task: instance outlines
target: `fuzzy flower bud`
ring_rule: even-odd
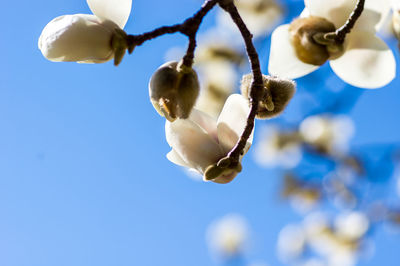
[[[74,15],[66,15],[58,17],[49,22],[43,30],[39,40],[38,46],[42,53],[48,60],[57,62],[61,61],[87,63],[100,63],[108,61],[114,57],[114,51],[112,45],[113,36],[118,33],[119,26],[109,20],[100,20],[96,15],[79,14]]]
[[[154,107],[160,115],[165,117],[168,120],[172,122],[178,118],[184,119],[188,118],[198,96],[200,87],[196,73],[193,69],[175,61],[164,63],[156,72],[155,72],[151,78],[149,85],[149,92],[151,101]]]
[[[291,41],[297,56],[302,62],[314,65],[322,65],[329,59],[333,57],[337,57],[343,50],[342,44],[331,42],[323,43],[323,38],[321,38],[323,33],[334,32],[336,29],[334,24],[324,18],[311,16],[304,18],[296,18],[290,25],[289,30]],[[322,39],[318,42],[318,37]]]
[[[277,116],[281,114],[285,109],[295,92],[296,86],[295,82],[289,79],[282,79],[277,77],[271,76],[263,75],[263,82],[264,88],[263,95],[260,100],[256,118],[263,119],[272,118]],[[249,99],[250,90],[253,80],[253,74],[248,74],[243,77],[241,83],[241,93],[245,98]]]

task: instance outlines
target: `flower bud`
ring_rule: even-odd
[[[325,43],[321,42],[317,42],[315,37],[318,36],[321,38],[321,34],[336,31],[334,24],[324,18],[311,16],[304,18],[297,18],[291,23],[289,29],[291,41],[298,58],[305,63],[316,65],[322,65],[330,58],[339,56],[343,50],[342,44],[336,43],[332,40],[331,42],[327,41]]]
[[[102,63],[108,61],[114,57],[114,51],[112,45],[113,36],[116,34],[116,30],[120,30],[119,26],[109,20],[101,20],[97,17],[93,15],[79,14],[74,15],[66,15],[58,17],[49,22],[43,30],[39,40],[38,46],[42,53],[48,60],[57,62],[61,61],[85,63]]]
[[[295,93],[296,87],[295,82],[289,79],[282,79],[277,77],[271,76],[263,75],[263,80],[264,90],[260,101],[256,117],[259,119],[264,119],[276,117],[282,113]],[[248,74],[243,77],[241,83],[241,92],[243,96],[249,99],[250,90],[253,80],[253,74]]]
[[[185,66],[175,61],[172,61],[164,64],[155,72],[151,78],[149,85],[149,91],[151,102],[160,115],[165,117],[168,120],[172,122],[178,118],[184,119],[188,118],[198,96],[200,88],[196,72],[190,67]]]

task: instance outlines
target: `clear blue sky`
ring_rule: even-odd
[[[164,120],[155,112],[148,99],[147,83],[152,73],[163,61],[165,52],[173,46],[185,44],[185,38],[178,35],[163,37],[138,48],[116,68],[111,64],[89,65],[70,63],[53,63],[44,59],[37,47],[37,41],[42,29],[50,20],[59,15],[90,12],[84,0],[45,0],[31,1],[3,1],[0,19],[0,49],[2,56],[0,63],[0,266],[111,266],[146,265],[197,266],[214,265],[205,243],[205,231],[211,221],[230,212],[242,214],[248,219],[253,231],[253,249],[248,256],[252,259],[264,260],[272,266],[280,265],[275,255],[275,245],[278,232],[285,223],[298,221],[300,217],[293,213],[287,204],[280,202],[277,194],[278,176],[276,171],[262,169],[253,162],[251,152],[244,162],[244,171],[235,181],[227,185],[197,182],[189,179],[181,169],[171,164],[165,156],[169,149],[164,137]],[[355,144],[371,142],[399,142],[400,83],[398,78],[394,83],[380,90],[365,92],[351,114],[357,125]],[[179,22],[194,12],[202,3],[198,0],[134,0],[131,16],[126,27],[127,33],[139,33],[163,25]],[[360,265],[375,265],[396,266],[400,260],[399,248],[400,244],[399,236],[391,236],[381,230],[376,233],[377,250],[375,258]],[[213,20],[211,15],[204,26],[209,25]],[[266,69],[266,55],[263,60]]]

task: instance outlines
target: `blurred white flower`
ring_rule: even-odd
[[[284,262],[286,262],[301,256],[305,248],[306,240],[305,233],[303,227],[298,225],[286,225],[280,232],[278,238],[277,249],[279,258]]]
[[[369,228],[369,221],[367,217],[364,213],[360,212],[352,211],[354,212],[340,214],[340,215],[336,217],[335,224],[335,231],[338,236],[347,239],[351,240],[355,240],[359,239],[365,235]]]
[[[46,25],[41,34],[38,44],[39,48],[44,56],[49,60],[58,62],[61,61],[72,61],[82,63],[100,63],[105,62],[113,58],[117,49],[125,51],[127,47],[120,47],[124,37],[123,29],[128,19],[130,13],[132,2],[131,0],[118,0],[114,1],[108,0],[86,0],[94,15],[83,14],[67,15],[61,16],[54,19]]]
[[[230,62],[223,60],[211,60],[206,63],[198,65],[198,68],[202,85],[202,89],[196,104],[195,108],[208,114],[216,118],[221,111],[224,104],[229,95],[233,93],[238,78],[237,73],[234,67]]]
[[[226,256],[232,256],[241,253],[245,250],[246,244],[248,240],[249,231],[249,227],[247,222],[245,218],[240,215],[236,214],[229,214],[211,223],[207,230],[206,236],[209,247],[211,251],[219,255]]]
[[[214,34],[214,31],[209,31],[203,35],[196,50],[195,68],[198,70],[202,88],[198,99],[196,103],[196,108],[216,118],[220,113],[225,102],[229,95],[233,93],[237,85],[238,79],[237,68],[245,62],[244,54],[238,50],[236,48],[230,41],[222,36]]]
[[[355,131],[353,121],[349,117],[344,115],[332,116],[326,116],[319,115],[315,116],[311,116],[307,118],[301,123],[300,128],[300,132],[305,141],[310,144],[314,145],[319,151],[337,154],[345,153],[348,149],[349,142]]]
[[[260,133],[259,141],[256,146],[255,151],[255,158],[256,162],[263,166],[270,167],[274,167],[278,166],[288,168],[292,168],[296,166],[301,160],[302,156],[301,145],[296,135],[292,135],[289,133],[280,132],[278,128],[271,125],[260,130]]]
[[[287,173],[284,178],[284,187],[282,195],[286,198],[288,198],[293,209],[299,213],[304,214],[310,211],[315,208],[321,198],[321,188],[312,183],[304,182],[293,175]]]
[[[221,113],[216,122],[212,117],[198,110],[193,109],[188,119],[178,119],[171,123],[167,120],[165,128],[167,142],[173,148],[167,155],[168,159],[175,164],[196,170],[205,177],[206,171],[209,167],[214,165],[228,153],[234,146],[241,135],[247,123],[247,117],[250,110],[248,102],[241,95],[233,94],[227,100]],[[217,175],[219,176],[211,180],[217,183],[227,183],[233,180],[240,169],[226,168]],[[249,139],[245,148],[244,153],[250,148],[253,136],[253,133]]]
[[[393,12],[392,21],[392,27],[395,35],[398,40],[400,40],[400,1],[392,1],[392,8]]]
[[[351,213],[339,215],[335,222],[335,227],[332,227],[327,216],[321,213],[316,213],[308,216],[304,221],[304,225],[306,232],[306,240],[309,246],[326,261],[326,265],[333,266],[348,266],[355,265],[362,250],[364,241],[364,237],[369,225],[368,219],[361,213],[354,212]]]
[[[309,212],[315,208],[319,202],[321,196],[319,191],[315,190],[305,190],[296,194],[291,197],[290,202],[291,205],[294,210],[301,214],[305,214]]]
[[[275,0],[234,0],[235,4],[242,18],[246,24],[251,33],[256,37],[260,36],[265,35],[271,31],[275,25],[279,22],[282,17],[283,10],[277,3]],[[236,25],[232,21],[229,15],[226,11],[221,10],[218,14],[217,21],[220,27],[230,29],[228,30],[237,31]]]
[[[386,0],[366,0],[364,10],[351,32],[346,37],[343,47],[343,54],[335,58],[330,58],[330,64],[332,69],[342,80],[351,85],[363,88],[379,88],[389,83],[396,76],[396,62],[393,54],[385,42],[375,35],[376,31],[381,27],[390,9],[390,3]],[[290,24],[285,24],[276,28],[272,34],[269,67],[270,74],[293,79],[301,77],[315,71],[319,66],[301,61],[296,54],[295,49],[291,41],[291,34],[289,31]],[[305,0],[306,9],[302,13],[301,17],[306,18],[316,17],[323,18],[334,24],[336,29],[344,25],[350,14],[354,10],[357,0],[327,0],[323,1],[317,0]],[[318,46],[314,40],[310,40],[313,45]]]

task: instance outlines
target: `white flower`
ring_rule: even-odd
[[[244,130],[250,110],[248,102],[241,95],[233,94],[227,100],[217,121],[199,110],[193,109],[188,119],[178,119],[172,123],[167,120],[165,128],[167,142],[173,148],[167,155],[168,159],[175,164],[193,169],[204,175],[207,168],[215,164],[226,155],[234,146]],[[224,172],[212,181],[218,183],[227,183],[233,180],[239,170],[226,168]],[[253,138],[252,134],[248,141],[244,151],[246,153],[250,147]]]
[[[120,34],[128,19],[130,13],[132,2],[131,0],[86,0],[94,15],[83,14],[67,15],[58,17],[49,22],[43,30],[38,43],[39,48],[44,56],[49,60],[58,62],[63,61],[85,63],[100,63],[108,61],[114,57],[114,50],[112,46],[113,37]]]
[[[375,35],[376,31],[381,27],[390,9],[390,5],[389,1],[383,0],[366,0],[364,11],[356,23],[350,34],[347,35],[344,44],[344,53],[336,59],[331,59],[330,64],[333,71],[343,80],[347,83],[358,87],[371,89],[381,87],[387,84],[395,77],[396,69],[395,59],[393,53],[381,39]],[[269,67],[270,74],[289,78],[298,78],[308,74],[316,70],[319,66],[302,62],[296,55],[295,50],[290,40],[289,23],[276,28],[271,37],[271,45]],[[306,9],[302,13],[301,17],[322,17],[333,23],[336,29],[343,26],[356,4],[357,0],[305,0]]]
[[[350,139],[353,137],[355,131],[353,121],[347,116],[343,115],[333,116],[334,117],[327,116],[317,115],[308,117],[300,123],[300,133],[306,142],[311,144],[323,152],[327,152],[337,154],[345,153],[348,148]]]
[[[198,67],[201,78],[203,82],[203,87],[201,91],[195,106],[199,110],[205,112],[213,117],[217,117],[221,111],[225,102],[228,97],[234,90],[236,83],[238,79],[236,70],[230,62],[222,60],[213,60],[206,63],[199,65]]]
[[[282,16],[282,9],[275,0],[234,0],[235,4],[242,18],[246,24],[252,34],[257,37],[264,35],[272,30],[274,26],[278,23]],[[221,10],[218,14],[217,21],[221,27],[227,29],[237,31],[236,25],[232,21],[228,13]]]
[[[279,256],[282,261],[286,262],[291,259],[294,259],[300,256],[303,252],[305,248],[306,243],[306,239],[304,230],[302,226],[293,224],[285,226],[279,233],[277,247]]]
[[[209,246],[212,251],[222,255],[232,256],[238,253],[243,252],[249,233],[249,227],[247,222],[244,217],[237,214],[229,214],[213,222],[209,227],[207,231],[207,238]]]
[[[260,141],[257,145],[255,149],[255,158],[256,162],[263,166],[268,167],[276,167],[293,168],[298,165],[302,158],[302,154],[301,145],[300,141],[296,137],[296,136],[289,133],[282,132],[276,127],[271,125],[264,128],[260,131]]]
[[[340,237],[351,240],[356,240],[364,236],[367,231],[368,231],[369,227],[369,220],[364,213],[360,212],[352,211],[354,212],[340,214],[340,215],[336,217],[335,224],[336,233]]]

